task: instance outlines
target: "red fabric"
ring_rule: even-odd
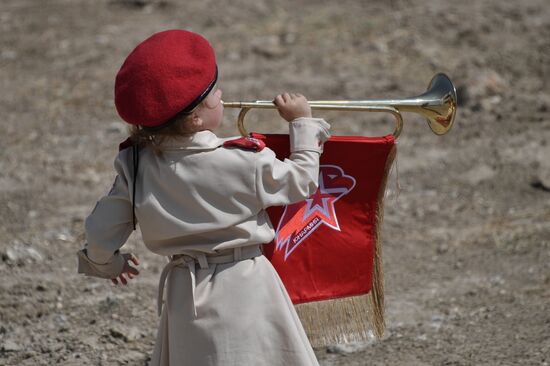
[[[324,152],[321,156],[319,188],[315,194],[305,201],[282,207],[273,207],[268,209],[269,216],[277,232],[275,240],[264,247],[264,253],[274,266],[283,281],[294,304],[365,294],[371,290],[376,214],[379,193],[386,174],[386,163],[394,144],[393,135],[375,138],[371,137],[337,136],[331,137],[324,145]],[[251,136],[264,140],[267,146],[274,150],[279,160],[289,156],[289,140],[287,135],[264,135],[254,134]]]
[[[228,147],[238,147],[252,150],[257,151],[261,151],[266,147],[265,142],[259,139],[252,137],[242,137],[237,139],[225,141],[223,146]]]
[[[131,138],[129,136],[128,138],[119,144],[119,151],[125,150],[127,148],[131,147],[133,144],[133,142]]]
[[[168,30],[153,35],[138,45],[128,56],[121,67],[116,77],[115,88],[115,104],[118,112],[122,119],[131,124],[151,127],[158,126],[165,122],[187,107],[203,93],[216,77],[216,64],[214,52],[208,41],[198,34],[182,30]]]

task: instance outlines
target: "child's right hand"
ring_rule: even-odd
[[[139,274],[137,268],[131,266],[129,263],[130,260],[135,266],[139,265],[139,261],[137,257],[130,253],[121,254],[125,260],[125,262],[122,273],[116,278],[112,278],[111,280],[116,286],[119,280],[122,284],[126,285],[128,280],[133,278]],[[124,276],[125,273],[128,278],[127,280]]]
[[[279,112],[280,116],[288,122],[290,122],[297,118],[304,117],[312,117],[311,108],[308,103],[307,99],[301,94],[293,93],[284,93],[275,97],[273,101]]]

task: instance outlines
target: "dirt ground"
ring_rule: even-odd
[[[387,331],[383,340],[315,349],[322,365],[550,365],[550,89],[550,7],[546,0],[428,1],[389,0],[321,2],[310,0],[255,1],[51,0],[1,0],[0,9],[0,365],[145,365],[152,350],[158,319],[154,310],[157,282],[164,259],[147,252],[136,233],[125,246],[142,258],[142,274],[126,288],[116,287],[109,282],[76,276],[76,252],[83,244],[83,221],[98,198],[108,190],[115,174],[111,166],[119,144],[127,133],[113,106],[114,77],[125,56],[140,41],[156,31],[181,27],[203,33],[215,45],[225,101],[268,99],[285,90],[301,92],[311,99],[343,99],[402,98],[422,93],[434,72],[446,72],[456,84],[460,100],[456,123],[451,132],[441,138],[430,133],[421,117],[406,114],[405,128],[399,142],[397,162],[388,185],[383,236],[387,305]],[[388,118],[378,115],[328,113],[323,116],[332,124],[334,134],[385,134],[393,130]],[[260,132],[283,131],[284,125],[274,112],[254,112],[249,125]],[[222,136],[236,135],[234,110],[226,110]]]

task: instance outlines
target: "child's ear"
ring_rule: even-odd
[[[203,120],[195,113],[193,113],[192,117],[190,122],[193,128],[193,130],[198,130],[202,127],[203,123]]]

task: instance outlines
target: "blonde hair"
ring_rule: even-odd
[[[143,147],[146,146],[150,147],[155,154],[159,156],[162,155],[162,143],[167,140],[182,137],[189,136],[200,130],[192,122],[194,110],[202,106],[202,103],[190,112],[180,113],[173,117],[165,123],[166,126],[156,130],[148,129],[138,125],[133,125],[129,127],[130,137],[131,141],[136,144]]]

